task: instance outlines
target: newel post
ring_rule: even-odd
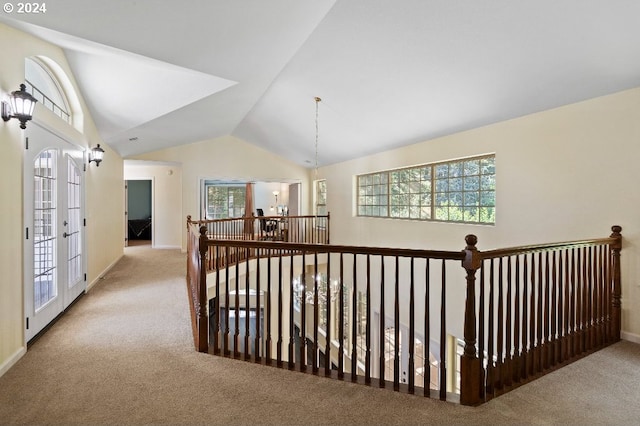
[[[611,227],[612,233],[610,237],[616,239],[616,241],[610,245],[612,252],[612,269],[613,273],[612,278],[612,292],[611,296],[612,318],[612,341],[616,342],[620,340],[621,328],[621,277],[620,254],[622,247],[622,235],[621,237],[622,226],[615,225]]]
[[[208,324],[207,305],[208,301],[207,294],[207,253],[208,249],[207,240],[207,227],[203,225],[200,228],[199,249],[200,255],[200,272],[199,283],[197,315],[198,323],[198,352],[208,352]]]
[[[460,373],[460,403],[463,405],[476,405],[480,404],[481,376],[480,360],[477,355],[476,338],[476,327],[477,319],[475,299],[475,290],[476,272],[481,266],[482,260],[480,252],[476,248],[477,240],[477,236],[469,234],[464,238],[467,244],[464,250],[465,256],[461,266],[466,270],[466,283],[467,281],[464,326],[464,339],[465,343],[464,352],[461,358]]]

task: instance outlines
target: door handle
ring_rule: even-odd
[[[72,234],[69,234],[65,232],[63,232],[63,238],[66,238]]]

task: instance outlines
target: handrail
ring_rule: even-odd
[[[277,250],[288,250],[298,252],[336,253],[351,254],[356,253],[364,255],[395,256],[403,257],[424,258],[455,260],[463,260],[465,257],[465,253],[460,251],[447,251],[416,249],[396,248],[388,248],[365,246],[357,246],[335,245],[303,243],[272,242],[266,241],[262,242],[241,240],[222,240],[209,237],[208,244],[227,247],[259,248]]]
[[[606,238],[580,240],[543,244],[520,246],[483,251],[482,256],[483,259],[499,258],[499,257],[515,255],[559,249],[566,249],[605,244],[614,244],[617,238],[611,237]]]

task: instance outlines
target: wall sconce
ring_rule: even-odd
[[[9,98],[9,102],[3,101],[1,103],[1,116],[4,121],[8,121],[12,118],[17,118],[20,122],[20,129],[26,129],[26,122],[32,120],[33,112],[37,100],[30,94],[26,90],[25,84],[20,84],[20,90],[12,92]]]
[[[99,167],[100,162],[103,160],[104,152],[104,151],[100,146],[98,143],[97,147],[92,148],[89,154],[89,162],[90,164],[93,160],[96,164],[96,167]]]

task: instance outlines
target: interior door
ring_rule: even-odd
[[[26,130],[27,139],[24,160],[24,184],[25,258],[24,273],[26,329],[26,341],[30,340],[60,314],[86,289],[84,245],[84,207],[83,150],[33,123]]]

